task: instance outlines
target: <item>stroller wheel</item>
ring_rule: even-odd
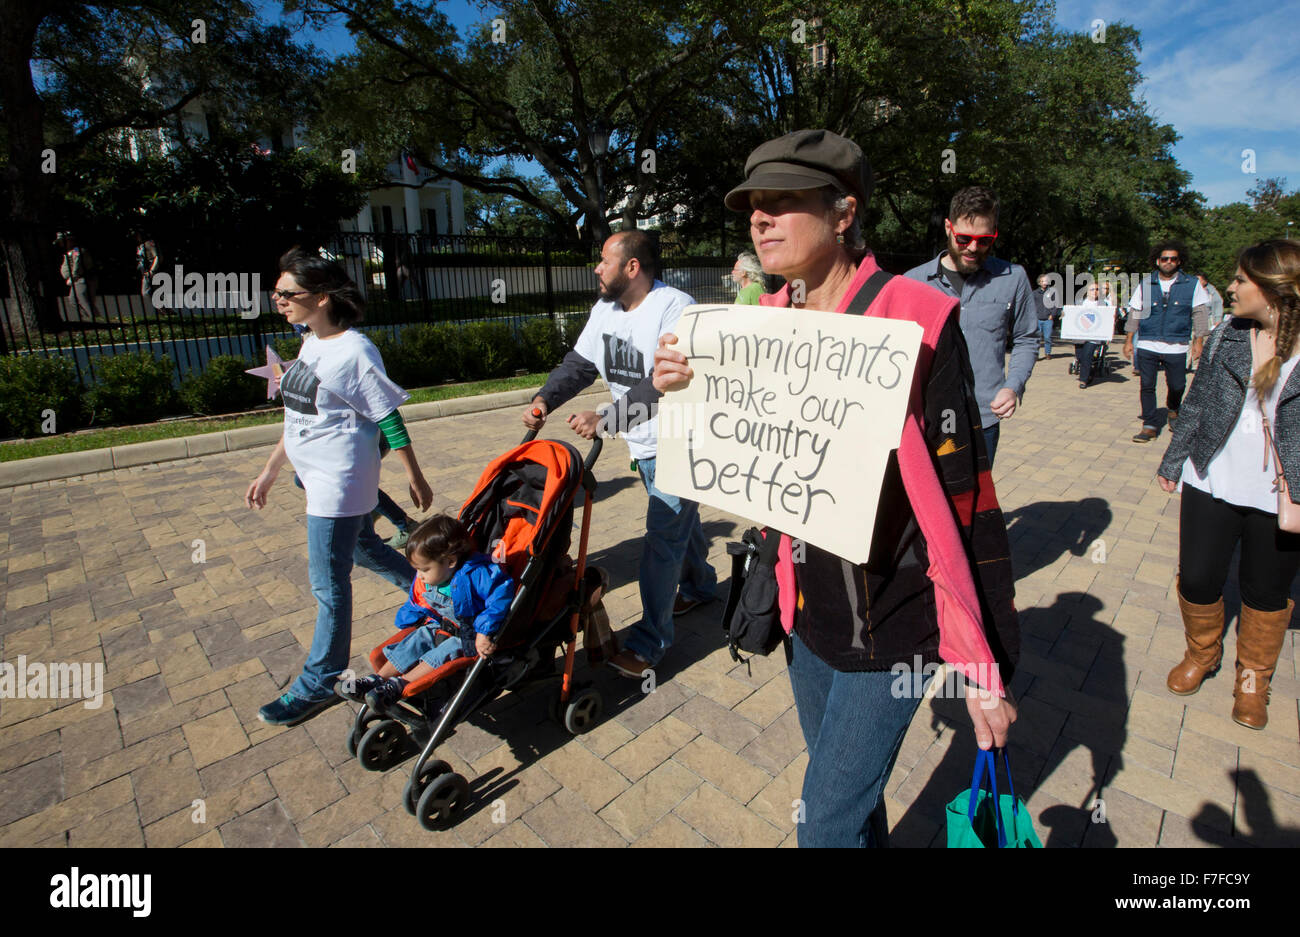
[[[580,735],[590,730],[598,722],[603,711],[603,701],[598,690],[594,688],[588,688],[575,695],[565,707],[563,723],[567,731],[574,735]]]
[[[434,831],[445,829],[464,806],[469,797],[469,785],[465,778],[456,773],[443,773],[433,780],[420,796],[417,811],[417,817],[421,826],[427,830]]]
[[[366,730],[357,747],[357,756],[363,768],[372,771],[383,771],[393,766],[405,751],[407,738],[406,730],[400,723],[391,719],[383,719]]]
[[[353,725],[349,732],[346,742],[346,749],[350,756],[356,757],[359,743],[371,725],[383,717],[367,707],[362,707],[366,714],[364,719],[354,720]]]
[[[420,773],[418,779],[408,779],[403,794],[403,803],[408,813],[416,815],[420,797],[430,784],[438,777],[452,772],[452,768],[447,762],[440,760],[435,760],[427,763]]]

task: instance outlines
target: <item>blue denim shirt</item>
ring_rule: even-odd
[[[991,401],[1002,388],[1011,388],[1018,398],[1022,396],[1036,360],[1039,335],[1037,311],[1028,277],[1022,267],[997,258],[986,258],[979,270],[966,277],[961,296],[960,324],[968,349],[975,381],[975,394],[984,428],[1000,421],[990,408]],[[949,296],[957,296],[939,270],[941,256],[908,271],[905,276],[940,289]],[[1009,328],[1014,340],[1009,367],[1006,366],[1006,347]]]

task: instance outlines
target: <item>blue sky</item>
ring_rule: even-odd
[[[1218,0],[1057,0],[1057,21],[1059,28],[1091,33],[1094,20],[1137,26],[1142,35],[1141,70],[1145,80],[1140,91],[1153,115],[1162,123],[1172,124],[1182,137],[1173,151],[1180,165],[1192,175],[1191,186],[1205,195],[1210,206],[1246,200],[1246,191],[1263,177],[1286,177],[1289,190],[1300,186],[1300,0],[1239,0],[1231,4]],[[441,6],[458,29],[490,17],[489,8],[466,0],[454,0]],[[352,46],[346,30],[337,26],[314,40],[324,51],[336,53]],[[1243,173],[1243,150],[1254,150],[1255,174]],[[262,6],[273,18],[280,4],[263,0]]]

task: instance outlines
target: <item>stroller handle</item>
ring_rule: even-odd
[[[603,440],[599,435],[591,439],[592,445],[583,463],[584,472],[590,472],[603,449]],[[521,442],[530,442],[537,437],[538,429],[530,429],[525,434]],[[542,414],[538,408],[534,408],[533,415],[539,418]]]

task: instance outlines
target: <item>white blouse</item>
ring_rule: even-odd
[[[1258,509],[1271,514],[1277,514],[1277,494],[1273,487],[1276,471],[1272,454],[1268,450],[1260,416],[1259,399],[1253,387],[1249,385],[1243,407],[1237,421],[1222,447],[1209,463],[1205,477],[1199,477],[1189,457],[1184,464],[1180,481],[1236,506]],[[1277,403],[1282,389],[1300,359],[1300,355],[1294,355],[1282,364],[1279,376],[1263,403],[1271,425],[1275,425]]]

